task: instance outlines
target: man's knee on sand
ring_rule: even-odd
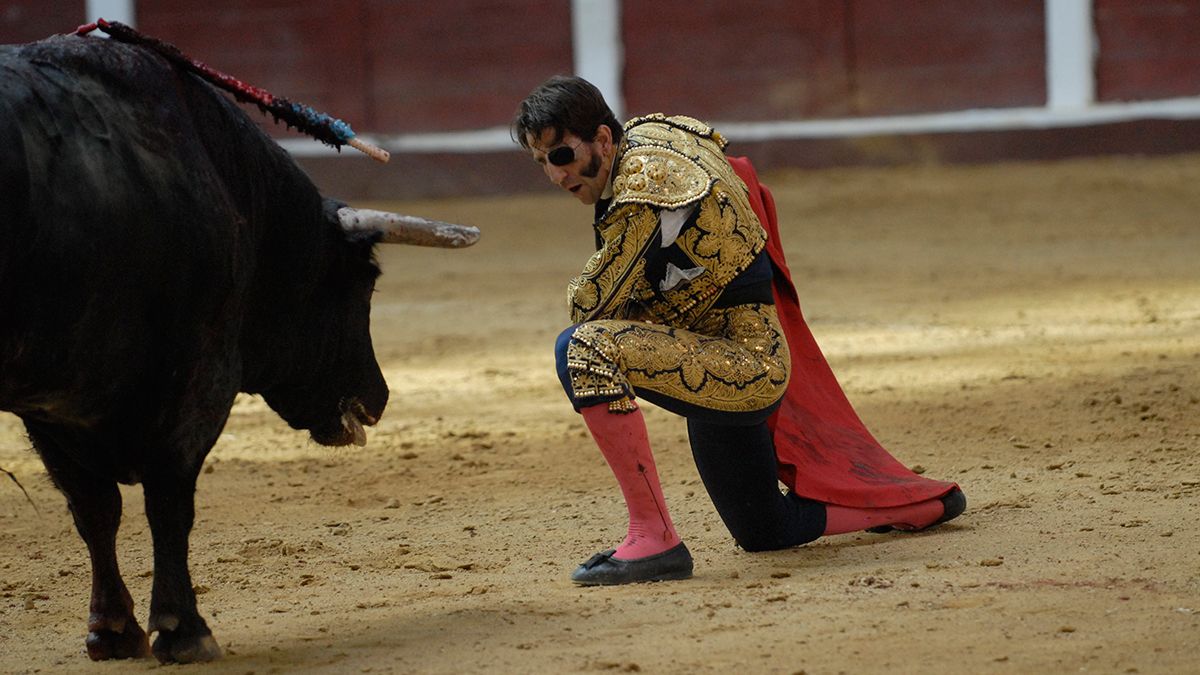
[[[785,515],[779,512],[763,518],[761,511],[753,514],[758,517],[743,518],[739,520],[722,518],[737,544],[746,552],[760,552],[785,549],[813,541],[820,537],[825,527],[824,507],[820,503],[802,499],[791,493],[781,496],[781,501],[787,505],[782,509],[791,513]]]

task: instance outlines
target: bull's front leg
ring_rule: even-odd
[[[73,499],[71,508],[78,530],[82,533],[89,531],[95,534],[82,534],[88,546],[92,570],[92,589],[89,608],[87,647],[89,658],[99,660],[147,657],[150,652],[146,633],[139,625],[133,613],[134,604],[120,573],[117,561],[115,543],[121,510],[121,496],[115,483],[110,483],[97,493],[95,506],[89,505],[86,499]]]
[[[188,567],[188,541],[194,518],[194,498],[196,471],[179,467],[152,472],[143,479],[147,516],[152,534],[154,553],[154,575],[149,624],[149,631],[159,633],[153,643],[153,654],[162,663],[185,663],[214,660],[221,657],[222,652],[206,623],[197,611],[195,596]]]
[[[122,500],[116,481],[93,468],[79,466],[74,458],[78,456],[90,456],[94,449],[86,437],[48,425],[26,420],[27,430],[53,481],[65,495],[77,530],[87,546],[91,563],[92,581],[86,644],[88,655],[93,660],[136,658],[148,656],[150,651],[147,637],[133,614],[134,604],[120,573],[116,552],[116,539],[122,511]]]

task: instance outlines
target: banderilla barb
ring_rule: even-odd
[[[266,90],[250,85],[187,56],[173,45],[143,34],[125,24],[115,21],[101,20],[81,26],[75,31],[76,35],[84,36],[98,29],[118,41],[149,47],[169,61],[198,76],[217,87],[233,94],[238,101],[252,103],[265,113],[272,115],[275,120],[336,148],[348,145],[385,164],[391,156],[387,151],[360,139],[346,122],[317,111],[306,105],[275,96]]]

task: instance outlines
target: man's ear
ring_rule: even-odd
[[[605,124],[600,124],[596,133],[595,142],[599,143],[602,151],[606,155],[611,151],[612,143],[612,130]]]

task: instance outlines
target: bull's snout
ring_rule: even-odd
[[[382,411],[382,405],[375,411],[371,411],[363,401],[356,397],[342,399],[338,405],[340,416],[331,420],[329,424],[310,428],[312,439],[323,446],[344,446],[352,444],[362,447],[368,442],[365,426],[372,426],[376,424]]]
[[[341,420],[343,428],[351,442],[358,446],[365,446],[367,438],[364,426],[374,426],[379,419],[369,413],[361,401],[356,398],[343,400],[340,407],[342,411]]]

